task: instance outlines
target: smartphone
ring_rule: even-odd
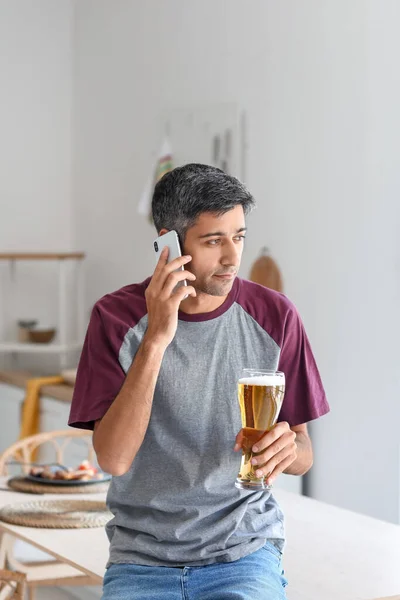
[[[157,238],[154,242],[154,249],[158,261],[161,251],[167,246],[169,249],[168,263],[177,258],[182,256],[179,240],[178,233],[174,230],[172,230]],[[175,290],[182,286],[187,286],[186,279],[177,284]],[[178,270],[185,270],[183,265]]]

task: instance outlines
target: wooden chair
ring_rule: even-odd
[[[99,585],[99,581],[83,573],[73,567],[55,559],[46,561],[22,562],[15,556],[14,549],[16,538],[10,534],[0,532],[0,569],[5,568],[25,574],[29,600],[34,600],[36,588],[44,586],[82,586]],[[10,462],[18,461],[21,469],[24,474],[28,473],[30,469],[29,463],[32,462],[32,457],[37,449],[45,444],[49,444],[53,447],[55,454],[53,462],[64,464],[64,453],[69,444],[80,437],[87,448],[87,459],[92,463],[95,455],[92,443],[92,432],[81,430],[71,430],[41,433],[31,436],[17,442],[4,451],[0,456],[0,476],[8,476],[10,472]]]
[[[0,569],[0,600],[24,600],[25,596],[26,582],[26,575],[23,573],[19,573]]]

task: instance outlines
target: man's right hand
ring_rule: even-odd
[[[177,329],[179,305],[186,295],[196,297],[196,292],[193,286],[181,286],[175,291],[174,291],[177,284],[185,279],[194,281],[196,278],[194,274],[185,270],[176,270],[191,261],[191,256],[186,256],[180,257],[168,263],[168,258],[169,250],[166,246],[162,251],[151,281],[145,292],[148,314],[148,326],[146,334],[147,340],[158,344],[166,348],[170,344],[174,337]]]

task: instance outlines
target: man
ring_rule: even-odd
[[[100,466],[113,475],[107,502],[115,518],[106,526],[110,544],[110,557],[104,581],[103,600],[184,600],[278,600],[285,597],[281,559],[284,543],[283,515],[271,492],[239,490],[234,485],[240,466],[241,419],[237,395],[237,382],[243,367],[280,370],[286,374],[286,393],[278,424],[258,442],[258,469],[272,483],[281,472],[302,475],[312,466],[312,447],[307,431],[307,422],[326,413],[329,409],[311,349],[296,309],[284,295],[237,277],[246,231],[245,217],[255,205],[249,191],[236,179],[215,168],[191,163],[166,174],[155,188],[152,206],[154,223],[159,234],[176,229],[185,255],[168,264],[168,250],[163,252],[152,277],[139,284],[130,285],[99,300],[93,310],[79,366],[69,425],[94,429],[93,443]],[[186,278],[188,286],[175,289],[177,283]]]

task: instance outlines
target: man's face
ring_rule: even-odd
[[[242,206],[238,205],[233,209],[220,216],[207,212],[200,215],[195,224],[187,231],[184,243],[183,252],[192,256],[192,261],[185,267],[196,275],[196,280],[190,283],[198,291],[214,296],[226,296],[230,291],[240,265],[246,231],[244,214]]]

